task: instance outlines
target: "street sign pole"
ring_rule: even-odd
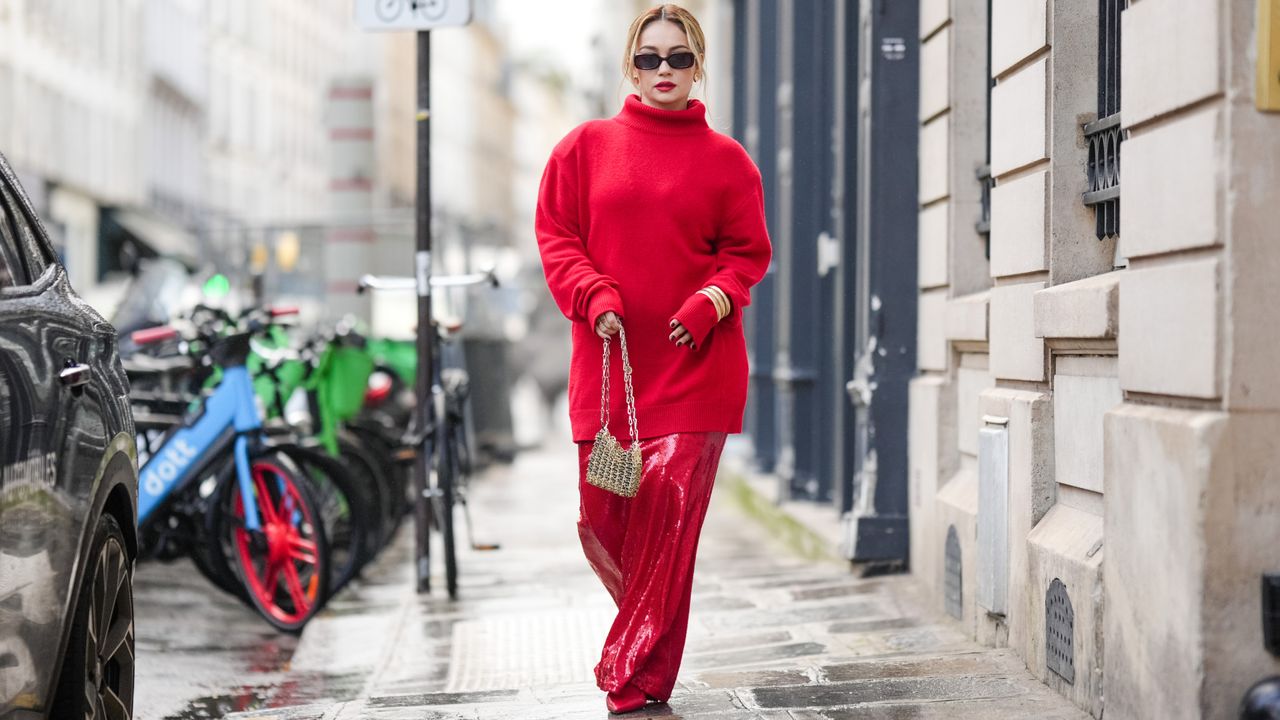
[[[432,234],[430,124],[430,30],[419,30],[417,34],[417,110],[416,114],[417,176],[415,227],[416,243],[415,263],[418,297],[416,393],[417,397],[419,432],[434,432],[436,421],[432,390],[434,367],[432,335],[435,331],[432,320],[430,278],[431,268]],[[416,454],[414,479],[415,557],[416,561],[417,593],[427,593],[430,589],[430,554],[429,539],[430,505],[428,494],[431,453],[425,452],[425,441]]]
[[[416,30],[417,36],[417,109],[415,114],[417,154],[414,264],[417,295],[417,367],[415,380],[417,403],[416,423],[423,440],[417,448],[413,479],[416,589],[420,593],[430,592],[430,528],[432,509],[430,490],[431,459],[437,446],[430,434],[435,433],[436,423],[433,387],[436,359],[432,352],[435,328],[432,321],[431,299],[432,237],[430,118],[430,30],[437,27],[464,26],[470,22],[472,13],[471,0],[355,0],[355,20],[362,28],[372,31]]]

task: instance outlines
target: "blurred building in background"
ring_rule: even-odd
[[[301,3],[284,0],[118,0],[83,3],[11,0],[0,5],[0,148],[19,170],[53,232],[76,288],[110,307],[120,291],[99,295],[100,284],[135,271],[140,258],[160,255],[177,257],[192,267],[208,264],[240,273],[250,269],[253,247],[272,243],[276,235],[322,214],[327,206],[329,149],[322,117],[325,87],[336,75],[358,67],[370,41],[353,29],[347,0]]]
[[[179,227],[195,228],[205,221],[210,199],[206,187],[206,126],[215,116],[210,114],[210,59],[206,23],[205,3],[198,0],[146,0],[143,4],[144,61],[146,98],[142,149],[146,159],[146,204],[156,213]],[[225,112],[223,98],[219,97],[218,113]]]
[[[333,227],[368,224],[369,202],[350,201],[351,190],[364,191],[372,181],[337,172],[335,145],[348,149],[347,137],[335,133],[333,100],[351,84],[366,94],[376,67],[377,42],[354,27],[350,3],[344,0],[298,3],[289,0],[206,2],[210,96],[207,150],[209,213],[200,230],[218,267],[243,286],[259,275],[263,291],[271,296],[288,295],[316,314],[327,305],[330,275],[340,272],[342,279],[361,270],[358,263],[335,269],[329,243]],[[355,293],[352,285],[336,301],[337,312],[360,311],[363,305],[346,300]],[[371,159],[360,167],[366,174],[375,171]]]
[[[43,2],[12,0],[0,4],[0,149],[10,160],[47,224],[75,286],[84,288],[95,282],[112,259],[99,257],[99,235],[102,208],[144,205],[147,194],[147,166],[138,159],[143,155],[147,96],[144,33],[145,3],[140,0],[121,0],[111,3]]]
[[[363,272],[408,275],[413,250],[416,173],[417,52],[413,32],[369,33],[355,25],[352,0],[95,0],[91,2],[8,0],[0,3],[0,150],[10,158],[50,228],[76,288],[110,317],[141,265],[154,256],[176,258],[193,271],[226,273],[242,292],[297,303],[310,319],[332,320],[353,312],[387,335],[408,336],[416,322],[413,293],[378,299],[384,312],[373,318],[371,299],[356,294],[356,281]],[[518,1],[474,0],[472,24],[432,33],[432,116],[436,273],[496,268],[505,289],[441,292],[437,316],[466,321],[464,337],[481,377],[476,404],[489,407],[496,426],[508,425],[505,392],[517,380],[508,369],[505,346],[514,341],[546,345],[540,357],[548,398],[562,390],[564,329],[535,319],[543,289],[531,227],[537,184],[550,147],[574,125],[593,115],[594,55],[570,56],[556,50],[563,21]],[[578,36],[600,34],[601,2],[575,3]],[[552,330],[550,343],[531,338],[530,329]],[[551,48],[540,56],[529,47]]]

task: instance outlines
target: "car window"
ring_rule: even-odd
[[[28,280],[23,266],[19,258],[18,246],[11,228],[7,203],[0,203],[0,289],[28,284]]]
[[[25,270],[26,284],[30,284],[42,275],[49,263],[43,245],[37,237],[35,228],[24,212],[16,197],[7,185],[0,185],[0,192],[3,196],[3,207],[0,211],[4,216],[4,224],[7,225],[18,254],[18,260]]]

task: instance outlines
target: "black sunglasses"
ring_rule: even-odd
[[[687,69],[693,66],[695,62],[695,55],[691,52],[677,52],[665,57],[652,53],[638,54],[634,56],[633,61],[636,68],[642,70],[657,70],[665,59],[671,69]]]

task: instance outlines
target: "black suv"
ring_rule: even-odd
[[[131,718],[134,680],[133,573],[135,550],[137,470],[133,423],[114,328],[74,293],[42,226],[5,158],[0,154],[0,717],[20,719],[54,717]]]

